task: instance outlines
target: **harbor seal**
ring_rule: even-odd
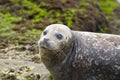
[[[51,24],[45,29],[41,35],[40,39],[38,42],[39,47],[40,51],[41,58],[43,62],[52,75],[54,79],[55,80],[120,80],[120,36],[118,35],[108,34],[96,33],[90,32],[76,31],[70,30],[67,26],[60,24]]]

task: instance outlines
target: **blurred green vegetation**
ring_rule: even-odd
[[[107,14],[114,14],[114,9],[119,6],[119,3],[118,3],[113,0],[100,0],[100,6],[102,11]]]
[[[10,29],[12,28],[16,25],[12,24],[12,22],[17,20],[18,18],[14,16],[12,16],[12,15],[8,13],[6,14],[0,13],[0,36],[5,37],[11,36],[15,34],[16,33],[12,30]]]
[[[0,35],[1,39],[0,40],[9,39],[7,42],[9,44],[17,44],[15,45],[24,44],[28,44],[33,42],[34,43],[38,40],[41,33],[44,28],[48,25],[54,23],[59,23],[64,24],[68,26],[72,29],[77,30],[92,31],[106,33],[116,33],[114,32],[109,32],[110,27],[107,25],[110,20],[113,19],[113,14],[115,14],[114,11],[119,5],[116,1],[112,0],[99,0],[99,2],[96,0],[95,1],[89,0],[74,1],[75,0],[63,0],[59,1],[55,0],[51,1],[27,0],[6,0],[4,1],[0,1],[0,24]],[[99,3],[100,10],[99,9],[97,3]],[[100,12],[101,9],[102,12]],[[118,33],[120,32],[115,32]]]
[[[53,80],[53,79],[52,75],[49,75],[48,78],[48,80]]]
[[[106,17],[108,20],[113,18],[114,17],[110,15],[115,13],[114,12],[114,11],[120,4],[116,2],[113,0],[100,0],[100,7],[102,11],[106,14]]]

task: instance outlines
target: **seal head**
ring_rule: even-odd
[[[38,44],[40,48],[40,52],[41,58],[43,62],[49,70],[53,71],[53,67],[61,63],[65,58],[69,51],[69,48],[70,50],[72,43],[71,45],[72,41],[72,35],[71,31],[67,26],[60,24],[54,24],[47,26],[47,27],[43,32],[40,37],[40,41],[39,39]]]
[[[61,24],[53,24],[49,26],[43,31],[43,32],[38,43],[39,45],[40,43],[40,47],[43,49],[48,50],[59,50],[60,48],[66,46],[63,44],[68,44],[66,43],[70,41],[67,40],[71,39],[72,36],[71,33],[70,29],[66,26]]]

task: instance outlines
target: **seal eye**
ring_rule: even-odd
[[[45,31],[44,30],[43,35],[46,35],[47,33],[47,31]]]
[[[57,39],[61,40],[63,38],[62,34],[57,34],[55,35]]]

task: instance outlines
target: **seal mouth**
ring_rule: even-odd
[[[39,46],[41,47],[39,48],[47,50],[51,50],[49,46],[49,45],[44,44]]]
[[[41,49],[50,50],[54,50],[55,46],[54,42],[51,42],[39,41],[39,46]]]
[[[49,45],[48,42],[42,41],[39,42],[39,47],[43,49],[48,49]]]
[[[40,46],[40,48],[44,49],[48,49],[44,46]]]
[[[45,45],[41,45],[40,48],[46,50],[50,50],[50,51],[54,49],[50,47]]]

